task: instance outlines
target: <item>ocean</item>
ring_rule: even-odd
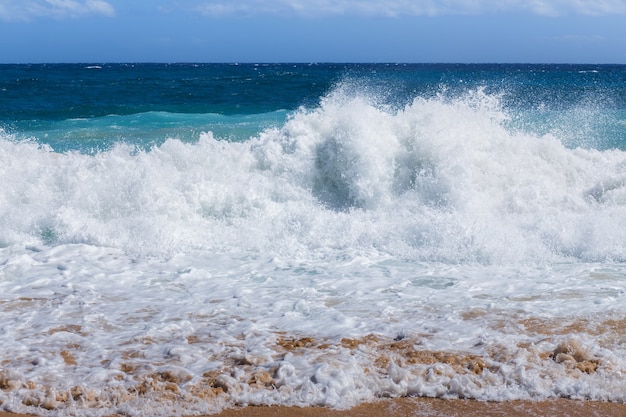
[[[58,416],[168,416],[210,413],[241,405],[286,405],[346,408],[381,397],[415,396],[496,401],[562,398],[626,403],[626,65],[297,64],[60,64],[56,65],[0,65],[0,410]]]

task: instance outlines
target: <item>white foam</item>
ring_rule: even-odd
[[[318,109],[297,112],[281,129],[271,129],[245,143],[223,142],[206,133],[194,145],[171,140],[144,153],[122,145],[94,156],[71,153],[59,155],[31,144],[2,140],[4,195],[1,208],[5,225],[5,245],[15,242],[87,243],[114,247],[139,253],[168,253],[195,248],[222,251],[245,249],[291,251],[295,248],[310,253],[334,240],[336,247],[375,247],[383,252],[425,260],[497,262],[523,261],[563,256],[586,260],[623,259],[623,232],[618,223],[624,208],[624,152],[567,149],[555,137],[535,137],[506,130],[501,124],[505,116],[491,97],[478,92],[463,100],[419,99],[400,111],[390,112],[379,109],[362,97],[329,96]]]
[[[624,315],[625,205],[624,152],[566,148],[556,136],[541,137],[508,130],[498,100],[478,90],[461,99],[417,99],[403,109],[386,110],[365,97],[337,92],[326,97],[318,108],[297,110],[281,128],[270,129],[244,143],[223,141],[206,132],[193,144],[173,139],[146,152],[122,145],[98,154],[58,153],[32,143],[16,141],[3,132],[0,146],[0,306],[5,362],[0,371],[7,387],[0,395],[4,409],[28,412],[54,405],[56,415],[87,411],[97,416],[121,411],[154,415],[200,412],[236,403],[348,406],[383,395],[461,396],[492,400],[565,396],[624,401],[624,342],[595,330]],[[461,372],[446,363],[411,363],[399,356],[378,372],[371,372],[380,345],[363,343],[357,350],[342,345],[341,338],[360,338],[377,334],[381,346],[393,338],[413,340],[417,350],[479,355],[489,363],[482,373]],[[596,372],[586,373],[542,355],[573,337],[600,366]],[[228,392],[216,400],[195,395],[209,372],[221,372],[214,385]],[[279,346],[280,337],[314,337],[317,345],[290,352]],[[527,324],[541,322],[555,330],[579,319],[590,327],[547,335]],[[163,390],[169,381],[177,386],[177,401],[163,403]],[[270,374],[274,389],[249,382]]]

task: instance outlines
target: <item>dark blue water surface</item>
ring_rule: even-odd
[[[244,140],[271,126],[280,125],[290,113],[301,107],[315,108],[323,97],[342,87],[350,94],[363,94],[376,103],[393,111],[419,98],[454,98],[478,89],[497,97],[510,119],[507,123],[511,129],[527,130],[537,134],[558,133],[567,146],[626,149],[626,66],[610,65],[402,64],[66,64],[0,65],[0,128],[19,139],[30,139],[49,145],[57,151],[103,149],[121,141],[143,146],[159,144],[168,137],[194,141],[200,131],[213,131],[216,136],[234,140]]]

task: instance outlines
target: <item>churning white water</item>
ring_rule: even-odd
[[[233,404],[286,404],[346,407],[380,396],[418,395],[499,400],[562,396],[626,402],[624,328],[626,269],[626,152],[565,147],[566,138],[512,130],[497,98],[476,90],[458,99],[418,98],[400,110],[379,106],[366,96],[346,94],[339,88],[316,108],[297,111],[280,127],[268,129],[244,142],[225,141],[206,131],[192,144],[172,138],[160,146],[142,151],[123,144],[92,155],[75,152],[62,153],[0,133],[0,326],[3,354],[0,366],[0,402],[5,410],[63,415],[104,415],[123,412],[152,416],[214,411]]]

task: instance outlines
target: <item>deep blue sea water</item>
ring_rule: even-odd
[[[242,142],[265,128],[282,124],[289,113],[300,107],[314,108],[325,95],[338,88],[350,90],[346,94],[365,94],[378,104],[400,109],[418,97],[460,97],[468,91],[483,89],[487,94],[499,97],[503,110],[513,119],[512,126],[543,134],[562,131],[563,140],[573,147],[624,148],[626,140],[623,123],[626,106],[626,67],[616,65],[543,65],[379,64],[110,64],[97,65],[75,64],[41,65],[1,65],[0,70],[0,126],[7,132],[15,133],[19,138],[32,138],[60,152],[70,150],[91,151],[110,148],[114,142],[127,142],[144,148],[162,143],[170,136],[189,141],[197,140],[199,132],[211,130],[219,137]]]
[[[0,410],[51,415],[191,415],[249,403],[346,407],[381,397],[413,396],[473,398],[490,401],[561,397],[626,402],[626,65],[290,64],[63,64],[0,66]]]

